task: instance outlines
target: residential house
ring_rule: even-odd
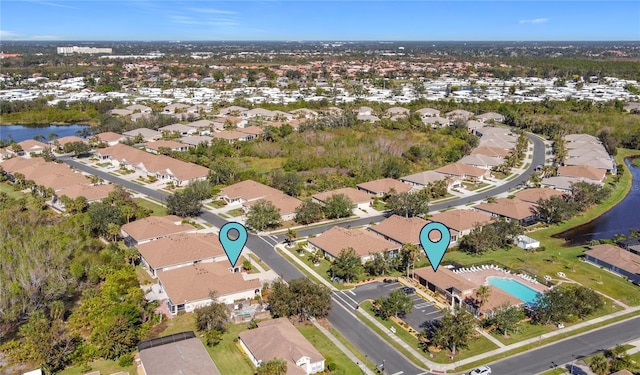
[[[584,253],[585,260],[595,265],[606,269],[621,276],[629,279],[630,281],[640,285],[640,256],[622,248],[609,244],[601,244],[592,247]]]
[[[421,109],[414,111],[419,114],[422,119],[426,118],[427,117],[440,117],[440,111],[436,109],[430,108],[421,108]]]
[[[307,250],[311,252],[320,251],[325,255],[333,259],[337,258],[342,250],[352,248],[361,259],[363,265],[367,260],[372,260],[375,254],[388,254],[395,256],[401,248],[400,244],[394,243],[379,236],[366,229],[347,229],[337,226],[335,226],[330,229],[315,237],[308,240]]]
[[[476,116],[477,120],[483,123],[491,123],[489,122],[503,123],[505,120],[505,116],[501,114],[493,112],[487,112]]]
[[[367,193],[361,190],[355,189],[356,188],[346,187],[348,188],[343,188],[325,192],[315,194],[312,196],[312,200],[320,204],[324,205],[327,199],[335,195],[341,194],[345,196],[353,203],[355,208],[358,208],[364,210],[368,208],[371,204],[371,196]]]
[[[504,160],[500,158],[478,154],[474,154],[470,155],[466,155],[457,162],[484,169],[490,170],[494,167],[498,166],[504,163]]]
[[[512,141],[515,141],[517,138],[513,135],[511,130],[510,128],[495,126],[485,126],[480,130],[478,131],[479,135],[484,136],[499,135],[497,136],[509,135],[509,137],[505,139]]]
[[[562,191],[546,187],[539,188],[533,188],[525,189],[515,194],[515,198],[522,200],[522,201],[532,203],[537,205],[539,200],[547,200],[554,196],[562,197],[564,194]]]
[[[120,134],[113,132],[104,132],[96,135],[95,136],[97,137],[98,141],[104,143],[108,146],[113,146],[117,144],[126,139],[126,137],[121,134]]]
[[[238,339],[238,343],[254,365],[258,366],[276,358],[284,359],[287,364],[287,375],[306,375],[325,372],[325,359],[322,355],[291,323],[286,317],[276,319],[260,322],[257,328],[240,332]]]
[[[318,118],[319,114],[318,112],[310,109],[304,108],[300,108],[302,109],[298,109],[290,111],[291,114],[295,116],[295,118],[304,119],[314,119]]]
[[[218,117],[212,120],[212,126],[215,131],[220,131],[229,128],[243,128],[248,126],[248,119],[234,116],[226,116],[224,117]]]
[[[474,120],[468,120],[466,123],[466,127],[469,132],[473,134],[480,135],[482,130],[485,126],[484,123]]]
[[[11,157],[11,152],[4,148],[0,148],[0,160],[2,160],[7,159]]]
[[[261,108],[255,108],[243,112],[241,113],[241,117],[247,119],[254,119],[271,120],[275,118],[276,114],[269,110]]]
[[[389,178],[384,178],[359,184],[357,186],[358,189],[366,192],[371,195],[379,197],[383,197],[386,195],[393,193],[397,194],[402,193],[408,192],[411,190],[411,186],[400,181],[395,179]]]
[[[128,246],[135,246],[177,234],[191,232],[195,232],[196,228],[189,224],[182,224],[182,218],[172,215],[166,216],[152,216],[141,219],[122,225],[121,232],[123,238]]]
[[[222,303],[231,304],[236,300],[253,299],[256,295],[260,296],[262,286],[259,279],[250,279],[246,280],[240,272],[233,272],[228,262],[212,262],[208,263],[199,263],[163,271],[157,272],[158,284],[161,290],[165,292],[168,298],[167,304],[170,312],[175,315],[181,312],[191,312],[200,307],[208,305],[212,302],[211,293],[215,292],[216,300]]]
[[[151,129],[145,128],[138,128],[133,130],[129,131],[123,133],[124,136],[128,138],[133,139],[140,135],[144,142],[160,139],[162,136],[160,132]]]
[[[183,103],[175,103],[165,106],[162,112],[162,114],[167,115],[173,115],[177,113],[184,112],[191,106]]]
[[[582,156],[564,159],[564,165],[569,166],[583,165],[587,165],[598,169],[602,169],[608,172],[613,173],[614,169],[614,161],[609,157],[603,157],[595,155],[586,155]]]
[[[57,204],[60,209],[65,209],[63,202],[59,200],[59,197],[66,196],[66,197],[74,200],[80,197],[84,197],[88,203],[91,203],[105,199],[116,187],[112,184],[76,184],[70,186],[61,188],[55,192],[52,202],[53,204]]]
[[[447,189],[457,188],[461,186],[462,179],[457,176],[448,176],[444,174],[433,171],[424,171],[418,173],[406,176],[400,178],[400,182],[401,181],[413,187],[413,189],[421,189],[426,187],[430,184],[432,184],[438,181],[446,181],[447,185]]]
[[[545,186],[568,193],[572,192],[572,184],[579,182],[583,182],[595,184],[601,186],[605,185],[600,181],[583,178],[574,177],[556,176],[552,177],[546,177],[542,179],[541,184],[543,187]]]
[[[196,134],[201,135],[207,135],[211,134],[213,126],[213,121],[202,119],[204,120],[200,120],[186,123],[185,125],[195,129],[196,130]]]
[[[437,128],[442,127],[449,126],[451,121],[447,118],[443,118],[438,116],[433,116],[435,117],[424,117],[423,116],[422,121],[424,125],[429,125],[433,128]]]
[[[384,115],[392,120],[394,120],[408,118],[410,115],[410,110],[407,109],[402,107],[392,107],[388,109],[387,109]]]
[[[495,147],[485,146],[479,146],[474,148],[470,155],[484,155],[493,157],[503,159],[510,155],[510,151],[507,149]]]
[[[174,141],[168,140],[170,141],[157,140],[159,141],[150,142],[145,144],[145,150],[152,153],[159,154],[162,148],[167,149],[170,151],[181,152],[188,151],[189,146],[180,142]]]
[[[152,112],[152,108],[148,106],[144,105],[137,104],[133,104],[126,107],[127,110],[132,111],[132,113],[138,113],[151,114]]]
[[[457,109],[446,113],[445,117],[452,119],[461,119],[465,121],[469,120],[470,118],[474,116],[474,113],[469,111]]]
[[[247,134],[247,139],[245,140],[250,140],[260,138],[262,137],[264,133],[263,129],[257,126],[251,125],[253,126],[248,126],[243,128],[239,128],[238,131],[242,133]]]
[[[566,142],[587,142],[596,144],[600,144],[600,142],[598,138],[594,136],[587,134],[568,134],[563,137]]]
[[[10,146],[8,149],[8,151],[20,156],[30,157],[32,155],[40,155],[46,149],[50,148],[48,144],[34,140],[30,139],[26,140],[17,143],[20,147],[22,151],[14,152]]]
[[[169,125],[159,128],[159,130],[163,135],[166,131],[169,134],[175,134],[181,136],[195,135],[199,132],[193,127],[182,124],[177,123]]]
[[[194,374],[220,375],[219,371],[201,340],[197,338],[194,332],[182,332],[141,342],[138,346],[140,363],[138,370],[139,375]]]
[[[190,147],[196,147],[201,144],[205,144],[203,145],[208,146],[212,143],[213,138],[209,136],[203,135],[199,135],[201,136],[193,136],[181,137],[180,142],[189,146]]]
[[[631,238],[628,238],[617,242],[620,246],[629,251],[635,254],[640,255],[640,237],[635,237]]]
[[[357,116],[358,115],[365,116],[375,116],[375,111],[370,107],[364,106],[360,106],[356,111]]]
[[[156,277],[158,272],[165,271],[194,264],[223,261],[229,260],[218,239],[217,235],[209,233],[185,233],[183,232],[158,239],[154,241],[147,242],[137,245],[142,266],[147,269],[152,276]]]
[[[218,197],[229,204],[236,203],[241,204],[245,212],[249,210],[251,206],[261,200],[268,201],[278,208],[283,221],[289,221],[295,219],[295,210],[303,202],[298,199],[285,194],[279,190],[251,180],[246,180],[223,188],[219,194]]]
[[[239,116],[243,113],[249,110],[248,108],[237,106],[229,106],[231,107],[227,107],[220,109],[219,114],[221,116]]]
[[[515,149],[516,144],[514,141],[510,141],[496,138],[492,137],[481,137],[479,143],[479,147],[485,146],[486,147],[499,148],[507,150]]]
[[[64,150],[65,145],[72,143],[87,143],[86,139],[75,136],[65,136],[67,137],[62,137],[49,142],[50,146],[54,147],[58,150]]]
[[[492,216],[506,219],[507,221],[515,220],[525,227],[534,223],[538,220],[536,205],[532,203],[523,201],[519,199],[498,198],[494,203],[481,203],[475,206],[476,209],[490,213]]]
[[[397,215],[392,215],[382,221],[378,224],[370,226],[368,229],[373,232],[381,236],[387,240],[399,245],[410,244],[421,246],[420,241],[420,231],[429,222],[419,217],[414,217],[408,218]]]
[[[428,220],[435,222],[440,222],[446,226],[450,231],[451,239],[449,247],[456,245],[463,236],[468,234],[473,230],[491,223],[493,219],[490,214],[471,209],[455,209],[453,210],[440,212],[430,216]]]
[[[435,172],[441,173],[441,174],[455,178],[459,178],[463,180],[467,180],[473,182],[477,184],[482,183],[484,179],[490,177],[490,170],[476,167],[462,163],[458,163],[450,164],[440,168],[436,169]]]
[[[232,130],[221,130],[223,131],[213,133],[212,136],[214,139],[218,139],[228,141],[226,142],[233,143],[239,141],[246,141],[254,137],[249,134],[238,131]]]
[[[117,109],[117,108],[109,111],[108,113],[115,116],[119,116],[124,117],[133,114],[133,111],[132,111],[128,109]]]

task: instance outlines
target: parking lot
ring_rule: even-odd
[[[410,294],[414,303],[414,307],[411,313],[406,315],[403,320],[411,326],[415,331],[420,331],[430,322],[442,318],[442,313],[434,305],[434,304],[423,299],[418,294]],[[345,298],[359,304],[366,300],[374,300],[381,297],[386,297],[393,291],[404,287],[399,282],[385,283],[377,281],[356,287],[352,290],[340,292]]]

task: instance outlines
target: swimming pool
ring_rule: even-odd
[[[497,277],[488,277],[487,280],[488,284],[496,287],[510,294],[523,301],[527,304],[531,304],[535,303],[536,298],[539,292],[521,283],[514,279],[509,278]]]

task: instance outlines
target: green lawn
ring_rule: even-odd
[[[315,266],[308,258],[311,253],[304,251],[302,256],[299,255],[295,248],[291,249],[287,248],[286,247],[285,254],[292,258],[294,257],[302,261],[313,270],[319,276],[331,284],[335,287],[339,289],[345,289],[350,288],[341,283],[331,282],[329,274],[330,262],[324,259],[321,259],[319,265]],[[309,272],[301,267],[295,262],[291,262],[302,271],[307,274],[309,274]]]
[[[78,366],[68,368],[56,374],[63,375],[81,375],[87,373],[87,372],[98,371],[102,374],[106,375],[115,373],[123,371],[131,375],[136,375],[136,369],[135,365],[125,368],[119,366],[116,361],[100,359],[89,363],[90,369],[89,371],[85,371],[88,369],[82,369]]]
[[[148,272],[140,266],[139,265],[135,267],[136,274],[141,285],[153,284],[156,280],[152,278]]]
[[[567,370],[563,368],[555,368],[557,369],[550,370],[543,373],[540,375],[557,375],[566,374],[567,372]]]
[[[265,271],[269,271],[270,270],[269,266],[265,263],[258,257],[254,254],[247,254],[249,258],[258,263]]]
[[[234,209],[227,212],[227,214],[233,217],[239,217],[245,215],[245,211],[240,208],[236,208],[238,209]]]
[[[330,374],[343,375],[360,374],[361,372],[360,368],[354,363],[340,350],[318,329],[314,325],[309,324],[302,326],[297,326],[297,328],[310,343],[322,354],[325,359],[325,364],[334,363],[337,365],[337,370]]]
[[[13,188],[13,185],[12,185],[7,182],[3,182],[1,183],[0,184],[0,193],[5,193],[10,197],[17,199],[18,199],[22,198],[27,196],[19,191],[15,191]]]
[[[155,216],[163,216],[167,214],[166,208],[156,203],[155,203],[143,198],[134,198],[135,203],[140,206],[145,208],[151,210],[152,214],[150,215]]]

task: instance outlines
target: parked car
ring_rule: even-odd
[[[469,372],[469,375],[489,375],[491,374],[491,370],[489,366],[481,366]]]
[[[387,278],[383,279],[383,283],[387,283],[389,284],[394,283],[398,281],[397,279],[385,279]]]
[[[414,294],[416,291],[416,289],[412,287],[403,287],[401,290],[406,294]]]

